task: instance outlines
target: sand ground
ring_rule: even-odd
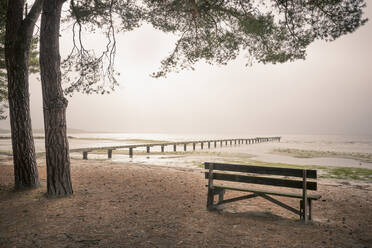
[[[13,179],[12,161],[2,157],[0,161],[0,247],[357,247],[372,247],[372,184],[354,181],[348,182],[320,179],[319,192],[322,196],[321,200],[314,202],[314,221],[307,225],[299,221],[297,216],[261,198],[256,198],[227,205],[218,211],[212,212],[206,211],[206,182],[201,169],[184,169],[128,163],[116,163],[106,160],[73,160],[71,165],[74,195],[62,198],[49,198],[45,196],[46,189],[45,160],[39,158],[38,163],[42,186],[36,190],[16,192],[12,191]],[[284,197],[283,201],[294,206],[298,206],[298,201]],[[235,195],[231,192],[227,197]]]

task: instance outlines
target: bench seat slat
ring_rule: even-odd
[[[250,173],[261,174],[277,175],[282,176],[303,177],[303,170],[301,169],[288,168],[274,167],[263,166],[243,165],[231,164],[217,163],[213,163],[213,169],[215,170],[230,171]],[[317,177],[317,172],[316,170],[312,170],[306,169],[307,178],[312,178],[316,179]],[[209,167],[211,163],[207,162],[204,164],[205,168],[205,169],[209,169]]]
[[[262,190],[245,188],[241,187],[234,187],[223,185],[214,184],[213,187],[215,189],[223,189],[239,191],[256,193],[259,194],[266,194],[279,196],[283,196],[293,198],[302,198],[302,192],[301,194],[291,193],[287,193],[275,191],[266,191]],[[321,195],[309,195],[306,197],[312,200],[317,200],[321,198]]]
[[[278,178],[262,177],[249,176],[237,174],[214,173],[213,174],[213,179],[217,180],[221,180],[235,182],[240,182],[258,184],[268,185],[281,187],[285,187],[302,189],[303,187],[303,182],[298,180],[282,179]],[[317,183],[315,182],[307,182],[306,185],[307,185],[307,189],[312,190],[317,190]],[[205,178],[208,179],[209,177],[209,172],[205,172]]]

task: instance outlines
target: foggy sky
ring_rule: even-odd
[[[169,74],[167,78],[154,79],[148,76],[159,68],[161,59],[168,55],[174,47],[174,37],[154,30],[149,25],[128,33],[117,36],[116,68],[122,74],[119,78],[120,86],[113,94],[103,96],[75,94],[72,98],[68,98],[67,121],[68,127],[95,131],[122,132],[199,133],[279,134],[372,134],[372,64],[371,60],[372,26],[371,20],[354,33],[340,38],[333,42],[318,41],[309,46],[306,60],[277,65],[254,64],[250,67],[245,67],[246,59],[243,55],[226,66],[214,66],[198,63],[195,71],[185,71]],[[36,75],[32,76],[30,82],[32,123],[34,128],[43,128],[41,87]],[[61,49],[62,57],[66,55],[71,46],[71,38],[67,31],[63,31],[61,39]],[[0,128],[9,128],[9,120],[0,121]],[[372,19],[372,9],[370,5],[366,11],[366,16]],[[101,47],[104,43],[98,39],[91,39],[96,42],[95,47]]]

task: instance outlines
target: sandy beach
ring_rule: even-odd
[[[370,54],[372,39],[372,1],[362,0],[298,1],[257,0],[239,1],[96,1],[0,0],[0,248],[155,248],[372,248],[372,62]]]
[[[107,160],[88,160],[72,159],[71,165],[74,195],[69,197],[51,199],[46,197],[46,168],[44,159],[38,159],[38,165],[42,186],[33,191],[12,192],[13,178],[12,161],[5,156],[1,158],[0,197],[0,247],[362,247],[372,247],[372,184],[367,182],[324,179],[319,179],[319,192],[323,197],[314,203],[314,221],[307,225],[299,221],[297,216],[260,198],[230,204],[215,212],[208,212],[205,207],[206,203],[206,183],[201,169],[183,168],[174,168],[131,163],[120,163]],[[285,198],[284,201],[297,207],[298,201]],[[233,192],[226,196],[233,196]]]

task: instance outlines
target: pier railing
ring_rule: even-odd
[[[161,149],[162,154],[165,150],[165,146],[173,146],[173,151],[176,152],[177,150],[177,146],[182,145],[184,151],[187,151],[187,145],[192,144],[192,150],[195,151],[198,144],[200,144],[200,149],[204,150],[204,143],[209,150],[212,146],[215,148],[219,145],[220,147],[244,144],[254,144],[266,142],[276,141],[280,142],[281,137],[256,137],[254,138],[249,138],[227,139],[209,140],[187,141],[176,142],[156,143],[137,144],[127,145],[100,147],[83,148],[75,149],[71,149],[70,152],[82,152],[83,156],[83,159],[88,159],[88,153],[93,151],[100,150],[107,150],[108,159],[112,158],[113,150],[124,149],[128,149],[129,157],[133,157],[134,149],[139,148],[146,148],[146,152],[150,154],[151,147],[159,146]]]

